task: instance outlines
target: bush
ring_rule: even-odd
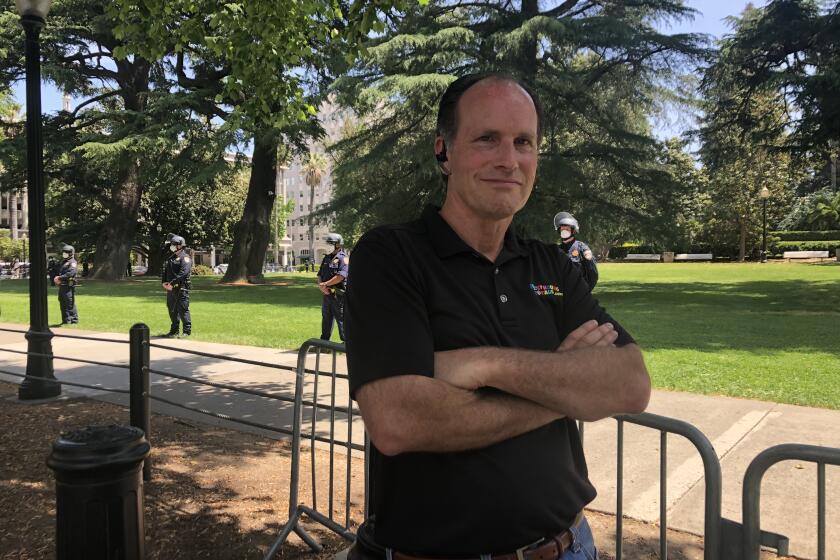
[[[830,256],[834,255],[835,249],[840,248],[840,239],[835,240],[821,241],[780,241],[768,246],[771,253],[780,255],[786,251],[829,251]]]
[[[199,276],[212,275],[213,273],[212,269],[208,266],[204,265],[195,265],[192,269],[192,274]]]
[[[800,241],[825,241],[834,242],[834,240],[840,239],[840,230],[810,231],[802,231],[789,230],[785,231],[772,231],[768,232],[768,243],[771,237],[783,242]]]

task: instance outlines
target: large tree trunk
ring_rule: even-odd
[[[316,184],[310,185],[310,190],[308,222],[309,250],[310,261],[314,266],[316,262],[315,258],[314,239],[314,227],[313,216],[315,192]]]
[[[234,228],[234,237],[231,257],[225,274],[221,281],[226,283],[235,282],[264,283],[262,269],[270,238],[270,223],[275,196],[275,178],[276,156],[278,137],[272,133],[257,134],[255,138],[248,192],[243,215]]]
[[[131,248],[134,244],[136,228],[143,188],[140,178],[140,162],[135,155],[129,153],[121,157],[117,184],[112,188],[109,212],[96,243],[93,278],[107,280],[118,280],[125,277]],[[127,60],[117,61],[117,68],[122,91],[121,96],[126,110],[142,115],[146,104],[146,95],[149,85],[150,63],[141,57],[134,57],[131,61]]]
[[[112,190],[109,213],[102,227],[96,246],[93,275],[94,279],[115,280],[122,279],[125,275],[131,248],[133,244],[143,189],[140,180],[139,161],[132,155],[127,155],[120,171],[120,180]]]
[[[740,221],[739,249],[738,262],[745,262],[746,246],[747,222],[746,216],[741,216]]]
[[[522,49],[522,64],[519,68],[522,73],[522,77],[528,85],[534,86],[537,70],[537,38],[529,39]],[[538,0],[522,0],[521,11],[523,20],[528,20],[535,17],[539,14],[539,6]]]

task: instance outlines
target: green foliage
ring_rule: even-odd
[[[574,212],[589,236],[606,245],[645,234],[653,238],[668,237],[682,192],[693,187],[678,180],[680,164],[664,164],[669,150],[652,138],[647,118],[662,99],[660,92],[678,78],[683,64],[705,54],[700,37],[692,35],[666,36],[655,31],[652,21],[690,17],[692,11],[676,3],[652,0],[636,4],[567,2],[550,6],[535,2],[468,4],[431,1],[427,7],[411,6],[398,18],[389,19],[383,33],[372,38],[360,63],[334,86],[339,103],[354,110],[361,121],[332,149],[338,163],[333,172],[337,228],[351,239],[372,226],[411,219],[425,203],[442,203],[444,190],[432,153],[437,102],[443,90],[458,76],[477,71],[501,70],[519,77],[534,88],[545,106],[545,123],[537,186],[528,205],[517,216],[515,226],[524,235],[554,240],[551,215],[560,209]]]
[[[213,270],[209,266],[205,265],[194,265],[191,271],[192,275],[199,276],[203,276],[214,275]]]
[[[703,225],[700,235],[701,240],[712,245],[738,247],[739,260],[758,250],[763,224],[763,204],[759,196],[762,189],[767,188],[770,195],[766,203],[769,224],[779,223],[792,203],[794,194],[789,187],[795,178],[797,170],[784,146],[788,140],[784,127],[779,127],[789,108],[783,100],[766,91],[753,92],[748,96],[737,87],[737,76],[742,72],[729,44],[724,44],[713,64],[707,71],[703,84],[705,114],[700,132],[701,156],[708,179],[708,203],[699,216]],[[737,30],[750,25],[756,16],[756,10],[748,6],[741,18],[733,20]]]
[[[829,251],[829,256],[834,256],[835,249],[840,248],[840,239],[832,240],[810,241],[780,241],[773,243],[768,242],[768,249],[775,254],[780,254],[785,251]]]
[[[836,192],[832,198],[826,197],[819,198],[815,201],[815,205],[808,217],[809,224],[815,227],[822,228],[836,228],[840,227],[840,192]]]
[[[5,261],[11,261],[15,259],[22,260],[29,260],[24,254],[24,245],[23,240],[14,240],[10,238],[10,230],[4,229],[0,229],[0,260]]]
[[[227,117],[229,126],[254,131],[270,126],[280,129],[311,118],[316,112],[316,105],[309,99],[306,69],[327,73],[343,67],[357,55],[360,43],[369,33],[381,31],[380,14],[404,3],[399,1],[365,1],[309,0],[290,2],[275,2],[266,0],[217,2],[213,0],[118,0],[106,4],[106,12],[117,21],[115,36],[128,44],[117,47],[114,55],[123,59],[136,52],[154,61],[172,54],[190,57],[197,74],[216,76],[214,103],[227,105],[233,111]]]
[[[823,231],[772,231],[768,232],[768,239],[772,237],[779,241],[826,241],[834,239],[840,239],[840,230],[827,230]]]
[[[836,41],[840,33],[840,1],[819,2],[815,0],[771,0],[765,6],[752,10],[748,16],[738,21],[736,32],[724,40],[724,46],[733,65],[741,69],[733,75],[733,86],[737,92],[736,99],[748,99],[758,92],[764,92],[790,102],[796,110],[788,112],[777,124],[777,131],[787,127],[793,129],[788,147],[801,152],[832,145],[837,148],[837,132],[840,128],[840,53],[840,42]],[[749,112],[745,104],[735,102],[730,109],[743,117]],[[760,129],[753,132],[754,136],[763,137],[766,131]]]

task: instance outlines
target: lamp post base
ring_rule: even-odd
[[[61,385],[55,382],[53,366],[51,341],[53,334],[48,330],[44,332],[30,329],[25,336],[28,341],[28,350],[26,375],[31,377],[24,378],[19,388],[18,395],[19,400],[31,400],[51,398],[61,394]]]

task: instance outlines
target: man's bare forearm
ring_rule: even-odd
[[[489,394],[461,389],[435,379],[416,375],[403,375],[370,382],[359,389],[356,395],[368,432],[379,451],[389,456],[407,452],[449,452],[486,447],[540,427],[562,416],[530,401],[515,396],[495,393]]]
[[[582,420],[595,420],[621,413],[638,413],[646,408],[650,393],[650,380],[639,349],[633,344],[620,348],[609,346],[588,347],[560,352],[547,352],[491,347],[471,348],[449,352],[445,359],[436,359],[436,369],[441,366],[443,379],[463,388],[490,386],[541,405],[563,415]]]

